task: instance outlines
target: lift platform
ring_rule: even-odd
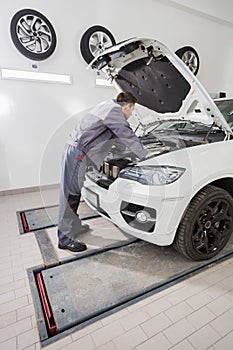
[[[189,260],[179,254],[171,247],[160,247],[138,240],[124,239],[114,244],[91,250],[57,262],[56,266],[36,267],[28,271],[35,306],[40,337],[42,345],[46,345],[73,331],[77,330],[103,317],[174,284],[233,255],[233,237],[222,252],[214,259],[207,261],[197,262]],[[101,217],[102,223],[102,227],[106,226],[106,220]],[[95,235],[94,229],[91,235]]]

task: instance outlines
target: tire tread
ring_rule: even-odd
[[[181,221],[177,231],[173,245],[176,250],[186,257],[192,260],[200,260],[200,258],[197,254],[193,254],[187,247],[187,242],[186,238],[187,232],[187,227],[188,223],[192,220],[193,214],[197,209],[197,208],[206,198],[206,197],[221,191],[221,195],[222,195],[224,191],[226,196],[231,198],[232,204],[233,202],[232,198],[228,192],[222,189],[214,186],[212,185],[208,185],[199,191],[196,195],[191,201]]]

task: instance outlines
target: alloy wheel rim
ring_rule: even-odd
[[[16,33],[19,41],[24,48],[29,51],[37,54],[41,54],[47,52],[50,48],[52,44],[52,35],[51,31],[49,27],[45,21],[39,17],[35,15],[31,15],[27,14],[29,15],[22,16],[17,23],[16,28]]]
[[[106,49],[112,46],[112,42],[109,36],[103,32],[99,31],[97,31],[91,35],[89,42],[89,47],[91,54],[95,57],[100,54]]]
[[[232,227],[232,210],[230,204],[224,199],[218,199],[210,202],[203,208],[197,217],[193,227],[192,236],[192,243],[194,248],[198,253],[202,255],[206,255],[218,252],[223,247],[226,240],[231,233],[230,231]]]
[[[186,51],[182,56],[182,60],[189,68],[194,74],[197,69],[198,65],[198,59],[194,52],[190,51]]]

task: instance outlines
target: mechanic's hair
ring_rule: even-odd
[[[119,104],[123,105],[128,104],[134,104],[138,101],[137,100],[130,92],[122,92],[117,95],[116,100]]]

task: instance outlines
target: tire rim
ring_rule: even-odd
[[[223,199],[217,199],[208,203],[204,209],[200,213],[196,220],[193,228],[192,237],[192,243],[194,248],[199,254],[204,255],[209,255],[218,251],[221,250],[228,238],[231,233],[232,225],[232,210],[229,202]]]
[[[108,35],[103,32],[99,31],[92,34],[89,41],[89,47],[91,54],[95,57],[100,54],[106,49],[112,46],[112,41]]]
[[[44,20],[39,17],[35,15],[27,14],[29,15],[22,16],[17,23],[16,28],[16,33],[19,41],[25,49],[29,51],[37,54],[41,54],[47,52],[50,48],[52,44],[52,35],[51,31],[49,27]]]
[[[182,56],[182,60],[189,68],[192,72],[193,73],[195,73],[198,67],[198,59],[194,52],[190,51],[186,51]]]

